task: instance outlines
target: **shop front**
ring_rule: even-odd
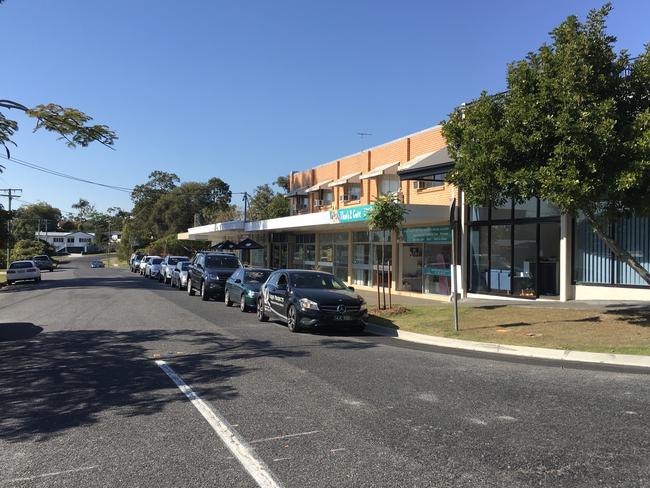
[[[400,271],[399,290],[426,294],[451,295],[451,230],[448,224],[440,226],[404,228],[402,232],[400,248]]]

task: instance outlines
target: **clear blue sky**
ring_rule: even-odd
[[[362,149],[357,131],[373,133],[362,145],[368,147],[435,125],[455,106],[477,96],[481,90],[503,91],[506,62],[518,59],[548,40],[548,31],[573,12],[583,18],[588,10],[604,2],[554,0],[530,1],[332,0],[316,2],[300,0],[221,1],[117,0],[104,2],[83,0],[7,0],[0,8],[3,44],[0,96],[28,105],[49,102],[80,108],[120,133],[115,152],[97,145],[86,149],[69,150],[50,133],[31,134],[31,123],[16,112],[21,127],[13,156],[61,171],[128,188],[144,181],[153,169],[176,172],[184,181],[221,177],[236,191],[253,190],[256,185],[273,181],[278,175],[310,167]],[[65,210],[81,196],[103,209],[112,206],[131,207],[129,195],[52,177],[7,162],[0,186],[23,188],[25,201],[45,200]],[[618,47],[637,55],[650,39],[650,2],[646,0],[615,0],[609,23],[610,32],[619,38]]]

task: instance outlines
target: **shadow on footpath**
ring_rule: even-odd
[[[161,411],[169,404],[186,400],[176,387],[154,362],[155,356],[152,352],[171,343],[176,351],[188,350],[197,352],[175,358],[172,365],[189,385],[207,384],[206,399],[227,400],[237,397],[238,393],[228,380],[254,371],[247,361],[257,358],[305,357],[308,352],[273,346],[269,341],[231,339],[212,332],[189,330],[154,330],[121,332],[108,330],[40,332],[42,328],[30,323],[0,323],[0,440],[12,442],[48,440],[72,428],[90,425],[100,421],[102,414],[109,409],[112,414],[128,417],[154,414]],[[169,343],[156,344],[160,341],[173,341]]]

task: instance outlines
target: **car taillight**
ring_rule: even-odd
[[[15,274],[16,272],[17,271],[11,269],[6,272],[9,274]]]
[[[27,271],[30,272],[34,272],[38,269],[34,268],[28,268]]]

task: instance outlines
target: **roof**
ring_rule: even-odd
[[[310,187],[305,190],[305,192],[312,192],[320,190],[326,187],[333,180],[329,179],[316,184],[316,185]]]
[[[330,188],[338,186],[342,186],[348,183],[358,183],[361,172],[356,172],[351,174],[344,176],[328,184]]]
[[[361,175],[359,179],[367,179],[372,178],[386,174],[396,174],[398,165],[399,165],[399,161],[396,161],[379,166],[368,172]]]
[[[39,232],[34,232],[35,236],[44,237],[63,237],[71,235],[82,234],[94,237],[96,234],[83,231],[56,232],[49,232],[41,231]]]
[[[421,155],[409,161],[396,172],[402,180],[433,180],[436,176],[440,176],[453,168],[454,162],[449,156],[446,146],[441,149],[434,152]]]

